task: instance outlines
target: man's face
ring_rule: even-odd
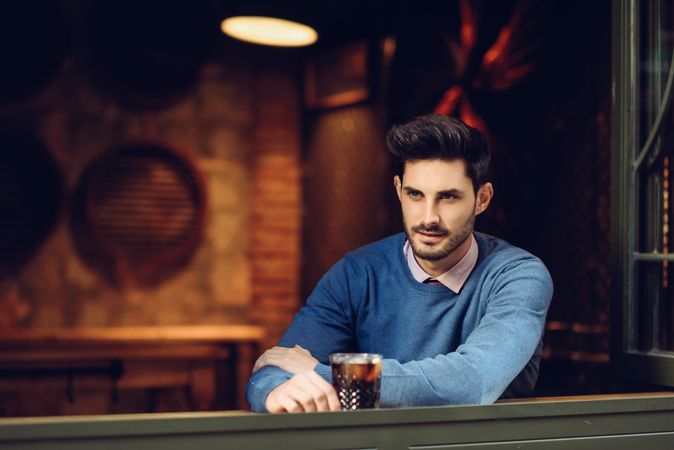
[[[476,197],[470,177],[466,176],[466,166],[463,160],[448,160],[432,159],[430,160],[415,160],[406,162],[402,181],[397,175],[394,181],[401,205],[405,230],[417,260],[424,266],[423,261],[435,266],[445,263],[451,267],[467,250],[468,238],[472,232],[476,215],[482,212],[487,207],[493,191],[490,182],[482,185]],[[455,252],[460,246],[464,252]]]

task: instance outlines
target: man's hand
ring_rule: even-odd
[[[319,375],[312,371],[295,374],[291,379],[283,383],[270,392],[267,398],[265,406],[270,413],[297,412],[309,412],[340,411],[341,407],[336,393],[333,387]]]
[[[311,371],[317,366],[318,360],[312,357],[311,353],[298,345],[292,348],[280,347],[274,347],[264,352],[256,362],[253,369],[253,373],[265,366],[272,365],[280,368],[294,374]]]

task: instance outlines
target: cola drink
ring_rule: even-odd
[[[382,356],[378,354],[360,353],[334,353],[330,357],[333,384],[341,404],[342,410],[351,410],[375,408],[379,407],[380,400],[381,366]]]

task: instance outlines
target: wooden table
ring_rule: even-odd
[[[144,389],[157,389],[173,387],[186,387],[189,393],[191,407],[195,410],[224,409],[243,409],[247,407],[244,397],[245,387],[264,335],[264,328],[252,325],[207,326],[24,329],[0,330],[0,389],[38,389],[50,383],[77,383],[78,387],[87,386],[91,388],[108,386],[113,394],[119,389],[139,388]]]

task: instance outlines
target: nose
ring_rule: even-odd
[[[439,223],[440,220],[437,205],[433,200],[429,199],[426,204],[424,222],[427,225],[431,225]]]

